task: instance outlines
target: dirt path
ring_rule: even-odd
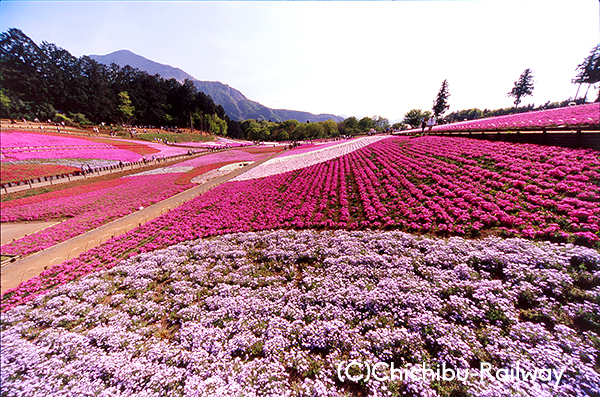
[[[277,152],[265,158],[201,185],[197,186],[117,220],[64,242],[19,260],[3,265],[1,271],[1,292],[17,286],[22,282],[38,275],[44,270],[52,266],[73,258],[103,243],[111,238],[121,235],[143,224],[152,220],[215,187],[259,165],[281,153]]]
[[[14,240],[39,231],[46,228],[54,225],[61,222],[59,221],[51,221],[47,222],[41,221],[35,221],[37,222],[14,223],[0,223],[0,245],[6,244]]]

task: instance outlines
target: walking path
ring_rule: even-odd
[[[4,222],[0,224],[0,245],[4,245],[14,240],[19,239],[25,236],[30,234],[35,233],[41,230],[54,225],[61,222],[59,221],[51,221],[47,222],[43,221],[36,221],[34,222],[8,223],[4,223]]]
[[[103,243],[111,238],[121,235],[143,224],[152,220],[215,187],[263,163],[280,154],[277,152],[263,159],[235,170],[230,173],[198,186],[192,188],[148,207],[64,242],[19,260],[5,264],[1,269],[1,292],[17,286],[22,282],[38,275],[44,270],[52,266],[73,258]]]

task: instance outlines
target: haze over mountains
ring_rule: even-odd
[[[214,81],[200,81],[179,68],[155,62],[127,50],[120,50],[106,55],[89,55],[90,58],[100,63],[108,65],[114,63],[122,67],[128,65],[153,75],[157,74],[166,79],[173,78],[181,82],[187,79],[191,80],[198,90],[210,95],[214,102],[222,106],[227,114],[232,120],[261,119],[279,122],[292,119],[302,122],[308,121],[315,122],[331,119],[337,122],[343,120],[342,117],[329,114],[321,114],[317,115],[306,112],[281,109],[271,109],[255,101],[249,100],[239,91],[226,84]]]

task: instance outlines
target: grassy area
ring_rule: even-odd
[[[154,133],[148,133],[144,134],[140,134],[138,135],[140,139],[148,141],[154,141],[155,138],[166,139],[170,142],[203,142],[214,141],[215,137],[211,135],[184,134],[185,133],[177,134],[170,134],[166,133],[162,134]]]

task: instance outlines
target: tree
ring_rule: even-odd
[[[442,83],[442,84],[436,98],[434,102],[433,111],[434,115],[436,118],[442,115],[449,107],[447,102],[450,95],[449,92],[447,78]]]
[[[381,116],[375,116],[371,119],[373,120],[374,128],[379,131],[383,131],[387,130],[388,127],[389,129],[390,124],[388,119]]]
[[[337,124],[331,119],[325,121],[319,122],[323,127],[324,131],[324,135],[325,137],[329,137],[338,136],[339,134]]]
[[[600,44],[598,44],[591,52],[589,56],[577,67],[578,73],[575,79],[572,80],[572,83],[579,84],[575,98],[576,100],[581,84],[588,84],[588,91],[590,86],[599,82],[600,82]],[[596,101],[600,103],[600,92]],[[585,95],[587,98],[587,90]]]
[[[364,117],[358,121],[358,129],[362,132],[366,132],[375,126],[374,125],[373,120],[369,117]]]
[[[507,94],[507,96],[516,98],[514,102],[516,108],[519,105],[523,96],[532,95],[534,87],[533,73],[531,69],[527,68],[522,73],[517,81],[515,81],[513,89]]]
[[[134,111],[134,107],[132,105],[131,101],[127,92],[125,91],[119,93],[119,101],[118,110],[119,114],[122,118],[123,122],[126,123],[130,120],[133,115]]]
[[[424,111],[420,109],[412,109],[406,113],[402,122],[405,124],[409,125],[414,128],[419,127],[423,120],[430,118],[432,114],[430,111]]]

